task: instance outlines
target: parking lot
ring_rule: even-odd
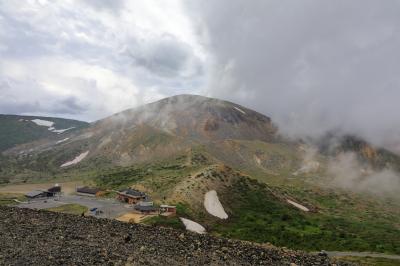
[[[97,217],[102,218],[106,218],[113,219],[133,210],[133,206],[122,203],[114,199],[99,199],[94,197],[74,195],[62,195],[59,197],[49,198],[43,199],[39,199],[31,200],[27,202],[21,203],[17,206],[22,208],[39,209],[46,209],[60,206],[66,204],[77,204],[85,206],[90,210],[95,208],[99,211],[101,211],[100,214],[96,215]],[[90,215],[94,215],[94,212],[89,212]]]

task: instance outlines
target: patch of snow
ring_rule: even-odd
[[[65,138],[65,139],[60,140],[55,143],[58,144],[66,141],[70,139],[69,138]]]
[[[37,119],[32,119],[34,120],[30,120],[39,126],[43,126],[48,127],[48,130],[55,133],[59,134],[63,133],[68,130],[75,128],[76,127],[72,127],[65,129],[57,129],[53,126],[54,124],[54,122],[45,120]]]
[[[50,131],[54,132],[60,134],[65,132],[66,131],[71,130],[69,129],[73,129],[76,127],[69,127],[71,128],[63,129],[58,129],[58,130],[54,128]],[[50,128],[48,129],[50,130]]]
[[[237,107],[235,107],[233,108],[240,112],[244,114],[246,114],[244,111]]]
[[[82,153],[76,157],[71,161],[69,161],[61,165],[61,167],[65,167],[69,166],[74,165],[82,161],[89,153],[89,151],[85,151],[87,152]]]
[[[54,122],[45,120],[37,119],[32,119],[34,120],[30,120],[39,126],[43,126],[51,128],[54,124]]]
[[[208,213],[221,219],[227,219],[228,217],[220,201],[219,200],[217,193],[215,190],[211,190],[205,194],[204,205]]]
[[[206,232],[205,228],[201,225],[195,222],[185,218],[180,217],[180,219],[185,226],[186,228],[186,230],[194,232],[201,234],[204,234]]]
[[[309,209],[306,207],[302,205],[291,200],[287,199],[287,202],[292,205],[301,210],[307,212],[309,212]]]

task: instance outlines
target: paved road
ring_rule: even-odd
[[[327,255],[331,257],[345,257],[349,256],[356,257],[365,257],[384,258],[391,259],[400,260],[400,255],[393,255],[381,253],[360,252],[348,252],[330,251],[326,251]]]
[[[85,206],[90,209],[96,208],[104,213],[97,216],[100,218],[109,218],[113,219],[120,216],[125,213],[134,210],[132,206],[121,203],[113,199],[100,199],[93,197],[82,196],[74,195],[62,195],[59,199],[55,198],[33,200],[19,204],[18,207],[24,208],[37,209],[44,209],[56,207],[66,204],[70,204],[72,203],[79,204]]]

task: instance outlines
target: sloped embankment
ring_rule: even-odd
[[[0,265],[52,265],[56,264],[81,265],[109,264],[114,265],[206,265],[288,265],[293,262],[299,265],[330,265],[329,258],[273,248],[266,248],[250,243],[213,237],[208,235],[202,235],[164,228],[139,225],[132,225],[111,220],[101,219],[64,214],[6,207],[0,207]]]

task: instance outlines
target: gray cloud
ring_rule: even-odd
[[[105,0],[83,0],[81,1],[96,9],[101,10],[113,11],[118,12],[123,8],[124,8],[124,1],[122,0],[111,0],[113,1]]]
[[[169,34],[165,34],[153,40],[145,42],[138,40],[133,40],[133,44],[122,53],[131,57],[133,60],[134,65],[140,66],[153,73],[161,77],[172,78],[177,76],[183,78],[198,75],[201,71],[201,65],[199,59],[192,55],[193,52],[191,47],[187,44],[181,41],[175,36]]]
[[[88,110],[88,105],[86,101],[80,102],[75,96],[61,96],[54,93],[48,92],[41,90],[38,84],[33,81],[28,81],[24,82],[8,79],[10,80],[0,80],[0,113],[11,114],[32,114],[45,115],[74,117],[74,115],[85,114]],[[30,95],[30,97],[26,97],[26,95]]]
[[[208,48],[213,61],[209,68],[211,76],[206,94],[235,101],[256,109],[272,117],[279,125],[283,133],[297,137],[308,136],[319,136],[332,129],[340,129],[347,133],[357,134],[376,144],[392,148],[400,136],[400,123],[398,99],[400,98],[400,54],[397,49],[400,45],[400,1],[335,1],[331,2],[309,1],[239,1],[223,0],[210,3],[193,2],[187,7],[198,23],[199,35]]]
[[[76,97],[70,96],[53,105],[53,109],[55,113],[68,114],[79,114],[84,112],[88,110],[88,107],[83,104],[79,103],[79,101]]]
[[[15,2],[7,1],[0,2],[0,81],[8,81],[8,88],[0,86],[0,112],[59,115],[88,120],[99,119],[125,109],[137,106],[172,94],[195,91],[202,78],[200,53],[179,1],[172,1],[167,5],[153,1],[108,1],[74,0],[66,2],[58,2],[41,0]]]

